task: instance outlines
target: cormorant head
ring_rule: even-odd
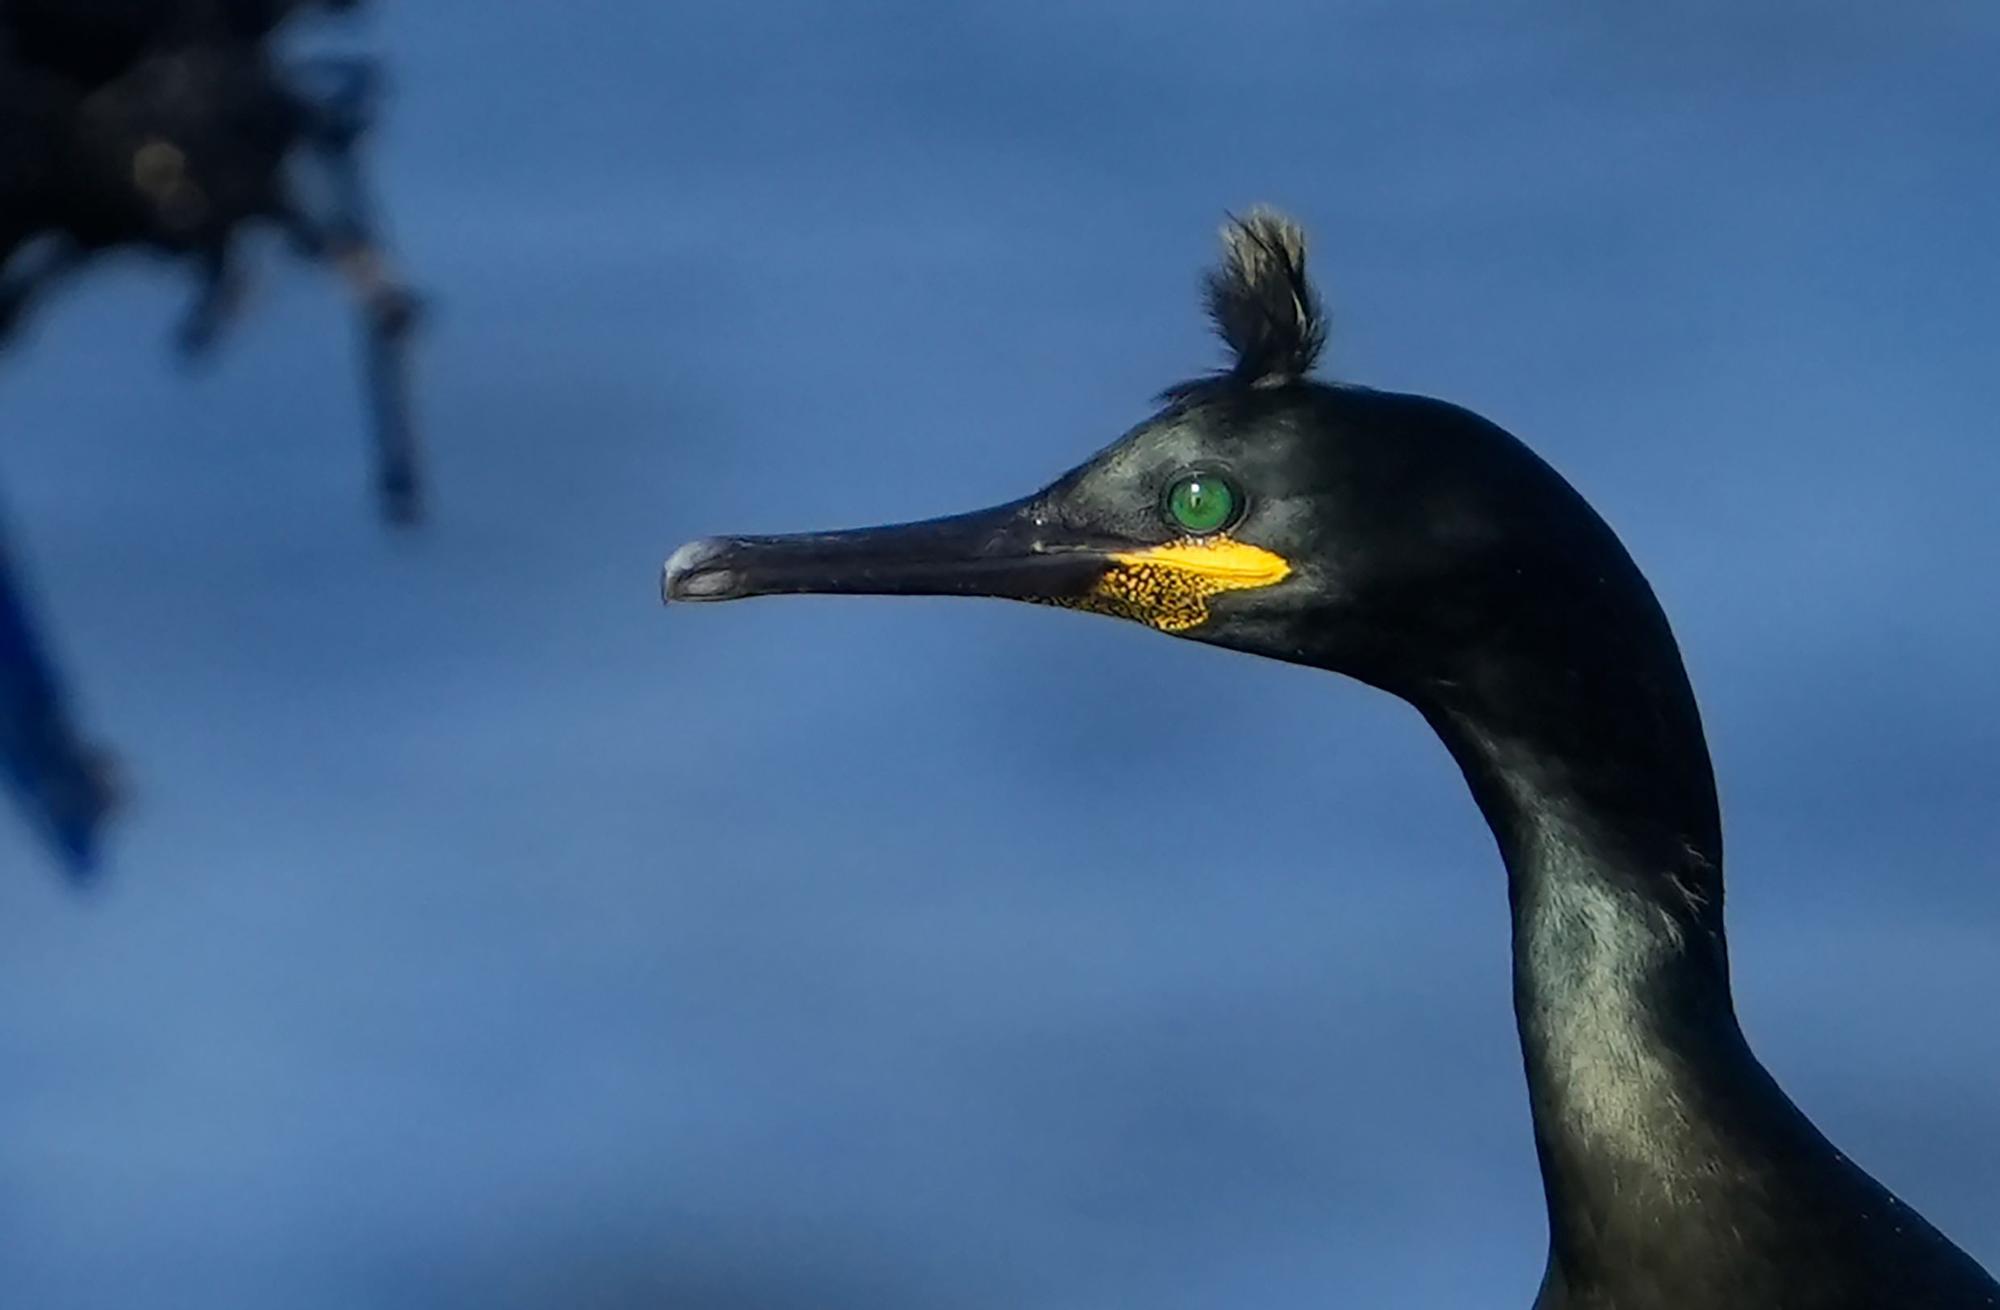
[[[710,538],[680,547],[665,566],[667,601],[721,600],[785,593],[944,594],[1006,597],[1111,614],[1175,635],[1345,672],[1408,695],[1412,680],[1456,681],[1461,656],[1527,627],[1543,642],[1575,619],[1550,624],[1546,598],[1604,582],[1605,550],[1624,561],[1608,530],[1557,475],[1497,426],[1440,401],[1318,382],[1309,377],[1326,334],[1318,299],[1306,276],[1303,234],[1291,221],[1261,210],[1225,226],[1223,260],[1207,277],[1208,308],[1234,359],[1227,371],[1169,389],[1161,410],[1087,462],[1031,496],[977,513],[888,527],[792,536]]]

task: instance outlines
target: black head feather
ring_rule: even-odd
[[[1269,387],[1296,381],[1311,372],[1324,346],[1327,327],[1319,299],[1306,274],[1306,241],[1302,228],[1287,216],[1259,206],[1244,217],[1231,216],[1222,229],[1223,260],[1204,276],[1204,295],[1209,316],[1234,357],[1231,366],[1220,375],[1173,388],[1168,395],[1177,396],[1221,384]]]

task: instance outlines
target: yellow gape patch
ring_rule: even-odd
[[[1209,599],[1222,592],[1263,588],[1284,580],[1292,571],[1287,561],[1272,552],[1222,536],[1189,539],[1111,556],[1112,564],[1090,595],[1058,602],[1066,606],[1135,620],[1172,634],[1196,628],[1210,619]]]

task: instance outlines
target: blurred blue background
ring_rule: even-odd
[[[1724,788],[1740,1008],[1767,1062],[1831,1135],[1989,1265],[2000,1266],[2000,796],[1996,307],[2000,302],[2000,17],[1988,0],[1882,5],[1692,0],[1657,11],[1464,1],[676,5],[389,3],[362,37],[392,54],[400,91],[375,161],[399,246],[440,307],[421,355],[439,518],[418,540],[389,540],[372,523],[348,311],[324,278],[277,259],[239,339],[191,384],[164,348],[184,287],[143,263],[90,277],[0,367],[0,491],[90,728],[122,746],[138,795],[101,894],[69,895],[8,813],[0,846],[0,1305],[27,1307],[947,1307],[1524,1306],[1539,1279],[1545,1232],[1509,1005],[1503,874],[1459,777],[1413,713],[1359,686],[1066,612],[946,601],[806,601],[662,613],[657,564],[688,536],[852,524],[974,507],[1036,487],[1147,414],[1153,390],[1217,360],[1194,296],[1222,211],[1270,200],[1306,220],[1335,320],[1334,374],[1458,399],[1525,436],[1605,510],[1663,593],[1702,693]]]

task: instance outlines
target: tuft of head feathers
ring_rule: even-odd
[[[1220,374],[1170,389],[1168,397],[1179,397],[1220,384],[1272,387],[1296,381],[1311,372],[1325,344],[1326,324],[1319,300],[1306,275],[1306,238],[1296,221],[1260,205],[1244,217],[1230,216],[1221,231],[1224,250],[1222,261],[1204,276],[1204,298],[1212,323],[1234,356],[1230,367]]]

